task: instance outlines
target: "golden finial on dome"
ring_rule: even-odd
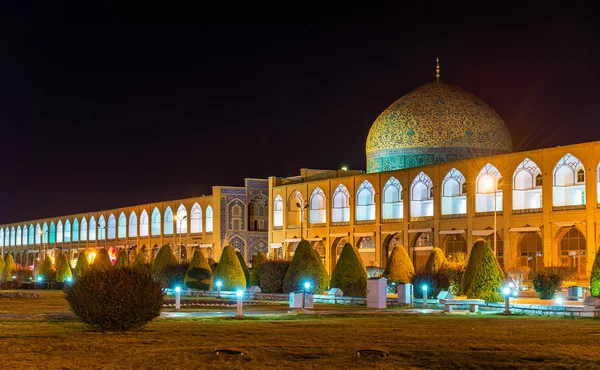
[[[436,57],[436,81],[439,82],[440,72],[439,57]]]

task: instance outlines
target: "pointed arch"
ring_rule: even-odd
[[[151,217],[151,236],[160,236],[161,232],[161,214],[158,208],[156,206],[153,210]]]
[[[273,223],[274,227],[282,227],[283,225],[283,200],[281,196],[277,195],[274,201],[274,206]]]
[[[0,246],[5,246],[4,233],[4,229],[2,228],[0,228]]]
[[[86,218],[84,217],[82,217],[80,235],[80,240],[83,241],[87,241],[88,239],[88,223]],[[94,231],[95,229],[95,221],[94,223]],[[94,239],[95,237],[95,232],[94,234]]]
[[[27,246],[25,245],[29,245],[28,236],[28,228],[26,224],[22,226],[22,245]]]
[[[191,212],[191,218],[190,223],[191,233],[201,233],[202,231],[202,209],[199,204],[196,202],[192,205]]]
[[[77,242],[80,240],[79,237],[79,233],[80,231],[79,226],[79,222],[77,218],[74,218],[73,223],[72,236],[72,240],[73,242]]]
[[[446,175],[442,183],[441,209],[442,215],[466,215],[466,193],[464,193],[466,180],[463,174],[459,170],[452,168]]]
[[[188,218],[187,211],[184,205],[180,204],[177,210],[177,224],[176,226],[177,234],[187,234],[188,230]]]
[[[423,172],[420,172],[413,181],[411,185],[411,193],[410,216],[413,217],[433,217],[433,205],[434,207],[433,198],[433,184],[429,176]]]
[[[59,220],[57,224],[56,231],[56,243],[62,243],[63,241],[63,235],[64,230],[63,229],[63,225],[62,220]]]
[[[356,217],[355,215],[357,221],[366,221],[375,220],[375,190],[372,184],[368,180],[364,180],[359,187],[357,191],[356,198]]]
[[[118,227],[117,236],[120,240],[126,238],[127,234],[127,220],[126,216],[124,212],[121,212],[119,216],[118,223]]]
[[[395,177],[391,176],[385,184],[384,184],[382,192],[382,219],[403,219],[403,189],[401,184]]]
[[[501,186],[502,176],[496,167],[488,163],[482,169],[479,173],[476,180],[476,196],[475,200],[476,206],[476,213],[481,212],[492,212],[496,211],[501,212],[503,208],[503,194]]]
[[[147,212],[144,208],[141,213],[139,223],[139,236],[142,237],[148,237],[149,233],[149,217]]]
[[[97,240],[105,240],[106,238],[106,221],[103,215],[100,215],[97,226]]]
[[[290,195],[288,199],[287,206],[287,225],[301,225],[301,219],[303,207],[305,203],[301,194],[298,190],[294,190]]]
[[[174,221],[174,217],[173,212],[170,206],[167,206],[167,207],[164,212],[163,229],[163,235],[172,235],[174,230],[173,225]]]
[[[34,245],[36,242],[36,236],[35,229],[32,223],[29,227],[29,232],[28,241],[30,245]]]
[[[16,240],[15,245],[19,246],[22,245],[22,233],[21,226],[19,225],[16,230]]]
[[[93,241],[97,240],[96,239],[97,231],[96,226],[97,228],[97,224],[94,216],[93,215],[90,219],[88,227],[88,240]]]
[[[116,238],[117,224],[116,219],[113,213],[111,213],[108,218],[107,227],[107,239],[114,239]]]
[[[43,232],[41,227],[39,223],[36,225],[35,236],[35,244],[37,245],[41,245],[42,241],[42,236]]]
[[[56,229],[54,221],[53,220],[50,224],[49,231],[49,243],[55,243],[56,241]]]
[[[49,228],[47,222],[44,222],[43,226],[42,227],[42,243],[48,244],[49,234]]]
[[[212,233],[213,231],[213,211],[211,206],[209,205],[208,204],[206,211],[206,232],[208,233]]]
[[[71,242],[71,231],[72,231],[71,227],[71,223],[69,219],[67,219],[65,220],[64,229],[64,242],[67,243]]]
[[[267,231],[268,227],[268,198],[265,194],[259,193],[250,199],[248,203],[248,210],[247,214],[248,222],[248,231]]]
[[[310,203],[309,224],[322,224],[326,223],[326,198],[324,193],[321,188],[317,186],[313,191],[310,197]]]
[[[513,210],[517,211],[522,210],[537,210],[541,211],[542,203],[542,178],[541,171],[537,164],[528,158],[526,158],[518,165],[513,175]]]
[[[553,207],[576,206],[585,206],[586,202],[585,191],[585,168],[579,159],[568,152],[567,154],[558,161],[553,171]]]
[[[137,216],[135,211],[132,211],[129,217],[129,226],[128,233],[130,238],[134,238],[137,237]]]
[[[5,246],[10,246],[10,231],[9,227],[6,227],[5,230],[5,235],[4,242]]]
[[[349,222],[350,220],[349,192],[343,184],[339,184],[333,194],[332,199],[332,215],[331,222]]]

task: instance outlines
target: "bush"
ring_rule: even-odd
[[[56,281],[59,282],[64,282],[68,279],[66,278],[72,277],[72,272],[68,262],[65,254],[61,252],[57,266]]]
[[[290,264],[290,261],[278,260],[268,260],[261,264],[258,279],[258,284],[261,289],[261,292],[270,293],[282,293],[283,291],[282,287],[285,276]]]
[[[248,268],[244,258],[240,251],[236,251],[236,255],[238,259],[243,270],[247,286],[247,288],[250,282],[250,272]]]
[[[367,266],[369,267],[366,267],[368,278],[378,277],[378,278],[382,276],[382,275],[385,270],[384,268],[372,266]]]
[[[253,261],[253,265],[251,274],[250,279],[250,286],[259,286],[259,280],[260,268],[261,264],[262,264],[267,261],[267,256],[263,253],[259,251]]]
[[[103,331],[124,331],[139,328],[158,316],[164,303],[164,293],[159,282],[156,282],[148,271],[130,268],[98,270],[87,271],[69,287],[65,290],[65,297],[72,311],[87,324]]]
[[[466,262],[450,262],[448,261],[441,270],[441,271],[445,272],[449,279],[450,284],[448,289],[454,296],[462,295],[466,293],[462,291],[462,281],[463,277],[466,267]]]
[[[366,297],[367,291],[367,271],[360,256],[359,256],[357,251],[350,243],[346,243],[343,248],[337,263],[333,272],[330,284],[332,288],[339,288],[345,296],[351,296]]]
[[[181,263],[183,264],[169,265],[165,266],[162,271],[160,279],[162,286],[166,288],[183,287],[185,279],[186,273],[189,267],[189,263]]]
[[[216,270],[218,264],[214,259],[209,257],[207,260],[208,263],[212,271],[213,275]]]
[[[441,290],[448,290],[450,285],[450,281],[447,274],[443,269],[436,272],[418,272],[412,276],[410,283],[413,285],[413,293],[415,298],[423,298],[423,291],[422,286],[427,285],[427,294],[428,298],[436,298]]]
[[[488,242],[486,243],[469,289],[466,293],[468,299],[482,299],[488,302],[501,302],[503,299],[501,292],[505,279],[504,274]]]
[[[208,290],[212,289],[213,275],[209,265],[201,250],[196,249],[194,253],[184,279],[185,288],[201,290]]]
[[[442,250],[436,247],[431,252],[426,262],[425,267],[425,272],[435,272],[439,271],[443,267],[446,262],[446,259]]]
[[[103,271],[110,270],[112,267],[112,263],[108,254],[108,251],[104,248],[100,248],[97,252],[97,254],[92,264],[91,263],[90,269],[99,271]]]
[[[56,272],[49,256],[46,256],[44,260],[40,266],[37,275],[42,277],[42,279],[47,280],[54,280],[56,275]]]
[[[129,255],[125,249],[121,249],[115,262],[114,267],[117,268],[125,268],[130,267],[129,259]]]
[[[0,272],[4,271],[4,268],[5,264],[3,256],[0,253]],[[2,281],[2,277],[0,273],[0,281]]]
[[[9,253],[6,258],[3,268],[0,271],[2,275],[1,279],[0,280],[3,281],[7,282],[11,282],[13,281],[13,277],[16,273],[16,265],[13,258],[12,254]]]
[[[73,272],[76,279],[80,277],[85,272],[89,270],[90,268],[86,253],[82,251],[82,252],[79,253],[75,268]]]
[[[166,276],[164,276],[164,271],[168,266],[177,266],[178,262],[169,244],[162,246],[153,261],[151,267],[151,271],[153,275],[157,279],[161,279],[166,280]],[[168,269],[172,272],[175,268],[171,267]]]
[[[540,299],[552,299],[554,295],[560,288],[563,280],[561,274],[553,268],[546,268],[546,269],[536,272],[533,277],[532,282],[535,291],[540,294]]]
[[[389,284],[394,283],[398,284],[405,283],[409,283],[415,271],[413,264],[408,255],[405,248],[402,246],[395,246],[389,258],[385,269],[381,277],[387,278]]]
[[[284,278],[282,288],[285,294],[295,291],[303,290],[303,284],[308,281],[311,285],[311,291],[317,294],[322,294],[328,288],[329,282],[329,276],[318,254],[313,249],[310,243],[306,240],[302,240],[297,247],[292,260]]]
[[[471,251],[462,279],[461,283],[462,287],[461,291],[465,294],[470,289],[477,267],[478,266],[484,251],[486,244],[485,242],[480,240],[475,243]]]
[[[134,268],[143,268],[147,267],[146,261],[146,257],[144,253],[140,251],[141,252],[137,252],[137,253],[132,266]]]
[[[600,297],[600,250],[596,254],[592,268],[591,272],[590,281],[590,292],[592,296],[596,297]]]
[[[235,251],[232,246],[227,246],[223,249],[222,254],[214,274],[214,281],[221,281],[222,283],[221,289],[227,291],[231,291],[239,289],[245,289],[246,285],[245,274]]]

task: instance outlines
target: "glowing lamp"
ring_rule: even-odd
[[[66,282],[69,283],[73,282],[72,281],[72,276],[71,278],[70,276],[66,278]]]
[[[518,295],[518,291],[517,290],[513,290],[512,294],[514,298],[515,296],[515,299]]]
[[[504,287],[503,290],[503,294],[506,295],[510,295],[510,288],[506,287]]]
[[[429,288],[425,285],[423,285],[422,288],[422,290],[426,292],[428,289]]]
[[[310,287],[310,283],[309,282],[305,282],[304,285],[304,287],[307,291]]]
[[[220,281],[216,281],[216,285],[219,289],[222,285],[222,282],[219,280]]]
[[[16,279],[16,276],[14,275],[12,275],[12,279]]]
[[[181,290],[182,289],[178,286],[175,287],[175,292],[179,293]]]
[[[341,167],[342,172],[343,171],[347,171],[348,170],[347,166],[342,166],[344,167]]]
[[[44,279],[43,278],[42,276],[37,276],[37,281],[40,282]]]
[[[508,284],[510,288],[513,288],[514,286],[515,285],[511,282]]]
[[[236,296],[238,297],[242,297],[243,293],[243,291],[241,290],[237,290],[236,292]]]
[[[555,301],[557,305],[561,305],[563,304],[563,300],[562,297],[557,297],[555,300]]]

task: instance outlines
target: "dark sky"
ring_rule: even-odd
[[[502,116],[512,134],[515,151],[599,140],[599,27],[594,24],[592,8],[529,9],[506,5],[460,8],[453,3],[442,9],[422,2],[408,2],[396,8],[355,9],[350,16],[332,13],[317,19],[309,16],[322,10],[304,8],[299,14],[281,8],[278,16],[256,8],[234,9],[177,8],[140,6],[128,8],[106,0],[95,5],[59,5],[55,1],[39,7],[3,7],[0,30],[0,138],[0,223],[25,220],[208,194],[213,185],[241,186],[245,177],[289,176],[298,174],[300,168],[340,168],[365,169],[364,143],[371,124],[385,108],[406,93],[435,78],[435,56],[441,57],[442,81],[455,84],[480,97]],[[303,22],[286,24],[258,23],[275,21]]]

